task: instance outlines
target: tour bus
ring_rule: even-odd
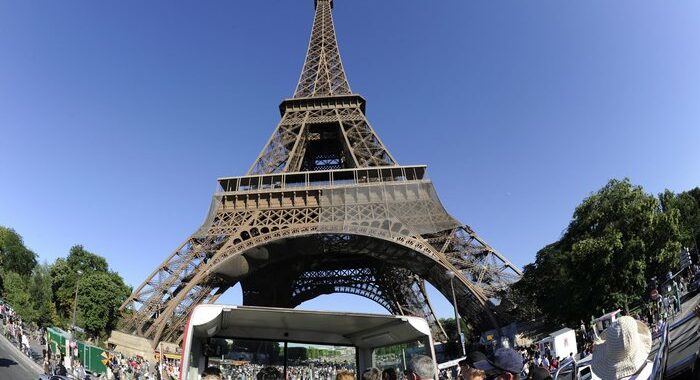
[[[360,380],[363,371],[370,368],[394,369],[400,379],[412,357],[416,355],[425,355],[435,359],[434,348],[429,326],[424,319],[416,317],[298,310],[278,308],[208,304],[195,307],[185,328],[180,373],[180,380],[199,380],[203,371],[210,366],[218,367],[226,379],[245,380],[255,380],[258,373],[265,374],[262,378],[334,380],[337,370],[349,370]]]

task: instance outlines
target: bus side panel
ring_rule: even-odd
[[[182,345],[182,351],[180,361],[180,369],[179,380],[187,380],[188,378],[187,374],[185,373],[189,371],[189,360],[191,349],[192,341],[196,340],[192,335],[192,326],[190,324],[193,312],[188,318],[188,320],[184,330]]]

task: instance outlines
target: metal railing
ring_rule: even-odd
[[[649,379],[660,380],[664,378],[668,356],[668,352],[670,344],[669,331],[669,326],[668,322],[665,322],[662,327],[661,331],[660,338],[659,348],[654,359],[653,364],[652,372]]]
[[[220,178],[218,184],[217,193],[235,193],[256,192],[270,190],[302,190],[306,188],[321,188],[380,183],[417,181],[426,179],[426,165],[418,166],[398,166],[367,168],[359,168],[271,174]]]

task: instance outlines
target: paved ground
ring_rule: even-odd
[[[19,380],[30,379],[38,379],[39,375],[39,367],[32,363],[31,359],[25,356],[4,337],[0,333],[0,379],[15,379]]]
[[[687,359],[693,358],[700,348],[700,319],[692,316],[692,309],[700,300],[700,293],[682,303],[682,312],[678,314],[672,323],[669,335],[671,342],[668,355],[667,368],[667,375],[673,375],[673,373],[685,368],[692,366],[694,362],[686,362]],[[697,367],[695,371],[700,371]]]

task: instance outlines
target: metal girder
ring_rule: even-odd
[[[332,0],[317,0],[313,25],[304,66],[294,94],[294,98],[330,96],[351,93],[350,87],[346,78],[338,48],[331,11],[332,5]]]
[[[313,105],[296,107],[286,111],[276,129],[258,157],[249,169],[249,174],[266,174],[284,172],[326,170],[330,168],[322,165],[309,165],[309,160],[316,158],[316,145],[331,147],[333,150],[322,152],[338,159],[337,169],[360,167],[376,167],[397,165],[395,160],[369,123],[361,108],[360,103],[348,104],[342,99],[336,99],[330,104],[317,107]]]

